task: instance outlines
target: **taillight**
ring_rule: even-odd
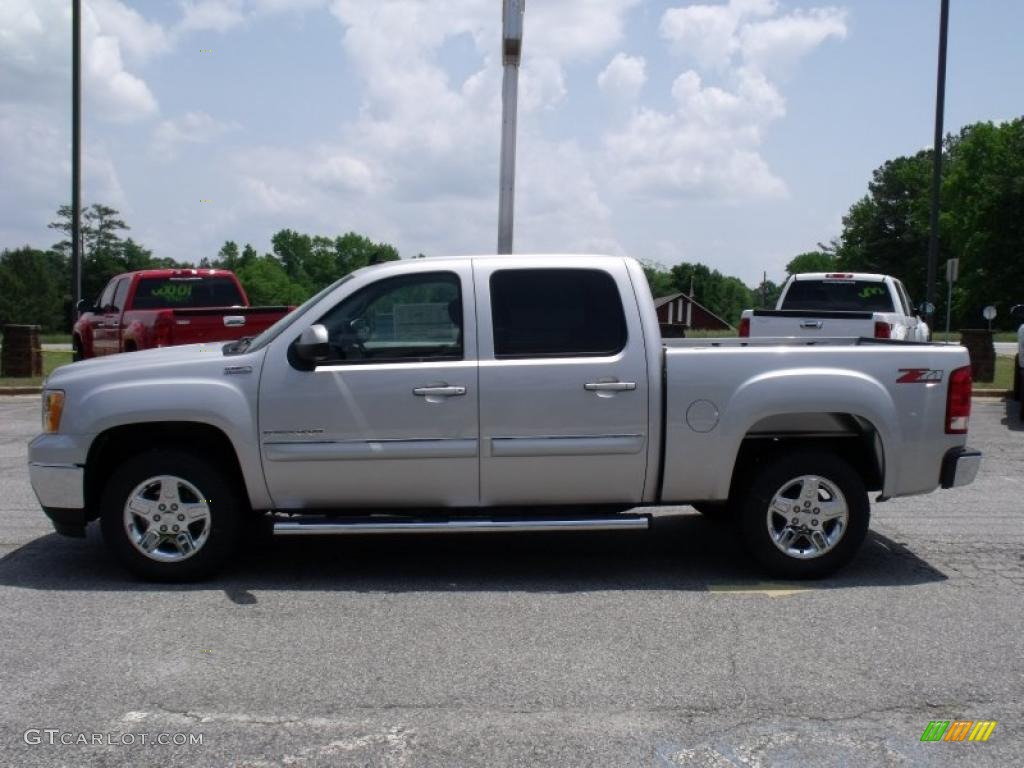
[[[970,365],[957,369],[952,372],[949,378],[947,396],[945,433],[950,434],[967,434],[971,407],[972,385],[972,375]]]
[[[750,337],[750,318],[746,317],[742,317],[740,321],[739,326],[739,337]]]
[[[882,321],[876,321],[874,325],[874,337],[880,339],[887,339],[891,338],[891,326],[889,323]]]
[[[170,346],[173,326],[173,311],[162,311],[157,314],[154,324],[154,347]]]

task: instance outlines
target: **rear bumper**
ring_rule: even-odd
[[[970,448],[955,448],[948,451],[943,460],[940,478],[941,482],[941,487],[945,489],[967,485],[973,482],[979,469],[982,457],[981,452]]]

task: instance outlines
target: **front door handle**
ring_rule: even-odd
[[[804,329],[821,329],[823,325],[822,321],[805,320],[800,323],[800,327]]]
[[[584,384],[584,389],[588,391],[631,391],[635,390],[637,386],[635,382],[591,382]]]
[[[441,397],[462,396],[466,394],[466,387],[459,385],[443,385],[439,386],[433,386],[417,387],[413,389],[413,394],[417,396],[430,397]]]

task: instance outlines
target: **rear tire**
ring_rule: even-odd
[[[866,536],[870,514],[868,496],[862,479],[849,463],[833,454],[799,451],[779,458],[756,470],[739,503],[740,527],[745,545],[758,562],[771,574],[787,578],[818,578],[832,573],[852,559]]]
[[[206,577],[225,564],[238,542],[242,519],[242,506],[236,486],[216,462],[175,449],[148,451],[127,460],[113,472],[102,493],[100,519],[104,542],[121,563],[134,574],[148,580],[176,582],[191,581]]]

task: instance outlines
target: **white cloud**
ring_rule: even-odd
[[[124,52],[134,58],[144,60],[156,55],[168,52],[171,47],[171,40],[167,32],[160,24],[146,20],[136,11],[127,7],[117,0],[87,0],[86,5],[92,9],[100,21],[104,32],[117,39]]]
[[[846,33],[846,12],[833,8],[818,8],[805,13],[798,11],[778,18],[745,25],[739,31],[740,49],[747,66],[769,74],[786,75],[798,60],[829,38],[845,39]]]
[[[182,18],[178,26],[179,30],[186,31],[209,31],[224,32],[245,22],[242,0],[182,0]]]
[[[636,97],[646,81],[646,60],[642,57],[633,57],[623,53],[618,53],[597,77],[597,84],[604,91],[617,98],[628,99]]]
[[[785,183],[773,173],[759,152],[765,128],[785,115],[785,100],[774,80],[789,71],[798,60],[828,39],[845,37],[845,12],[823,8],[781,14],[775,0],[733,0],[721,5],[694,5],[669,9],[662,16],[660,32],[675,50],[698,67],[683,71],[672,84],[673,110],[637,109],[623,127],[606,136],[605,143],[611,176],[619,184],[636,193],[661,198],[684,196],[733,200],[781,197],[787,193]]]
[[[157,159],[170,160],[176,157],[182,144],[200,145],[210,143],[226,133],[239,127],[237,123],[219,121],[205,112],[188,112],[178,120],[163,120],[154,129],[152,146]]]

